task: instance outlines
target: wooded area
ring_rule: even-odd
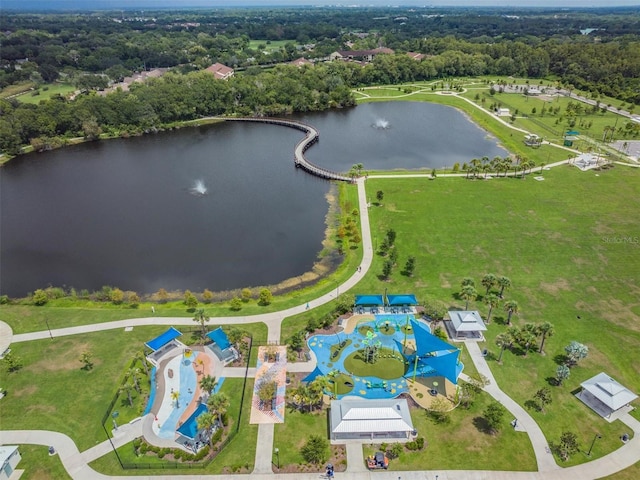
[[[37,150],[58,147],[74,137],[97,138],[98,134],[125,135],[166,127],[176,122],[223,114],[273,115],[350,106],[356,104],[350,89],[368,85],[390,84],[455,77],[488,75],[551,79],[566,86],[640,105],[640,8],[590,9],[576,11],[536,9],[508,10],[503,9],[258,8],[143,12],[128,11],[46,14],[7,12],[0,19],[0,89],[18,85],[35,88],[58,81],[74,84],[81,93],[73,101],[59,95],[32,105],[10,98],[0,99],[0,150],[13,156],[29,143]],[[100,95],[95,93],[133,73],[160,67],[172,70],[163,76],[131,85],[130,90]],[[395,54],[377,55],[370,63],[329,61],[329,55],[334,51],[371,49],[382,46],[395,50]],[[203,69],[218,61],[237,70],[236,75],[222,82]],[[303,56],[315,63],[301,68],[286,63]],[[266,49],[270,41],[286,41],[279,49]],[[407,56],[407,51],[425,54],[421,61]]]

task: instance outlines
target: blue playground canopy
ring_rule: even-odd
[[[209,338],[221,349],[219,350],[224,350],[230,347],[231,345],[226,334],[224,332],[220,326],[218,328],[208,333],[207,336]]]
[[[415,295],[409,294],[397,294],[393,295],[389,294],[387,297],[387,302],[389,306],[399,306],[416,305],[419,303],[416,299]]]
[[[420,375],[426,375],[433,374],[442,375],[454,384],[457,384],[457,380],[459,375],[462,370],[462,365],[459,361],[460,351],[455,347],[441,340],[429,332],[427,328],[420,323],[413,320],[411,322],[415,338],[418,361],[415,367],[416,373]],[[405,376],[413,375],[415,361],[415,355],[409,362],[409,371]]]
[[[199,404],[193,414],[178,428],[177,433],[185,437],[189,438],[193,440],[196,436],[198,432],[197,422],[197,418],[203,413],[208,411],[206,404]]]
[[[320,369],[320,368],[316,366],[316,368],[308,375],[301,381],[306,382],[311,382],[317,378],[319,376],[323,376],[324,374]]]
[[[169,329],[159,336],[148,342],[144,344],[155,352],[171,341],[183,334],[177,330],[173,327],[170,327]]]
[[[356,295],[355,302],[355,306],[383,306],[384,302],[383,295]]]

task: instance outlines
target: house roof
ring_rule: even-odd
[[[487,329],[478,311],[449,311],[449,316],[455,328],[456,332],[463,332],[486,331]]]
[[[162,334],[146,343],[144,344],[154,351],[156,351],[161,348],[168,343],[183,334],[177,330],[173,327],[171,327]]]
[[[307,59],[303,57],[299,58],[290,62],[290,64],[300,67],[306,65],[313,65],[313,63]]]
[[[234,70],[227,66],[220,63],[216,63],[205,69],[207,71],[213,74],[217,78],[222,79],[227,77],[231,74],[233,74]]]
[[[421,60],[426,57],[426,55],[421,53],[415,52],[407,52],[407,55],[411,58],[415,60]]]
[[[346,433],[407,432],[413,431],[414,429],[406,399],[371,399],[367,400],[361,399],[347,398],[345,399],[331,401],[331,425],[332,433]]]
[[[582,383],[581,386],[603,403],[614,411],[626,405],[637,398],[638,396],[619,383],[615,379],[602,372]]]

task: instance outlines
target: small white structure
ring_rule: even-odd
[[[364,399],[351,397],[340,400],[332,400],[330,414],[331,440],[361,440],[366,443],[376,440],[392,440],[401,441],[410,439],[414,429],[406,399]]]
[[[615,379],[602,372],[580,384],[582,389],[576,396],[584,403],[597,413],[603,417],[609,419],[612,414],[629,405],[629,403],[638,398],[638,396],[619,383]]]
[[[482,332],[488,330],[478,311],[450,311],[448,312],[453,328],[454,338],[475,339],[481,340],[484,338]]]
[[[0,480],[8,480],[12,475],[16,469],[17,465],[21,461],[21,456],[18,450],[18,446],[0,446]],[[18,477],[14,477],[17,478],[21,475],[18,474]]]
[[[508,117],[510,116],[510,112],[509,108],[499,108],[497,111],[497,115],[501,117],[505,117],[504,116]]]

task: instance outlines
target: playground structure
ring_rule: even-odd
[[[303,380],[310,381],[321,375],[329,377],[330,390],[325,393],[336,399],[349,395],[370,399],[394,398],[403,393],[410,393],[421,404],[430,404],[429,393],[450,398],[454,396],[458,378],[464,366],[459,361],[460,350],[432,335],[426,322],[417,320],[411,314],[385,314],[381,315],[361,315],[362,321],[353,327],[331,335],[313,335],[308,340],[308,344],[315,354],[317,361],[316,369]]]

